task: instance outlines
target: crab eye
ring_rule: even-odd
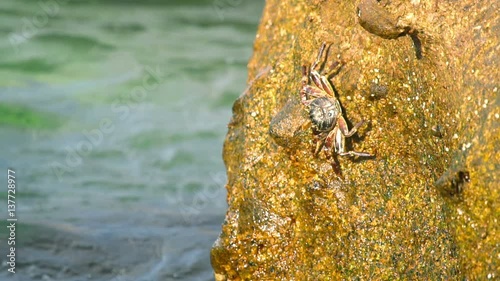
[[[328,113],[328,117],[331,118],[333,118],[334,114],[333,115],[333,111],[329,111]]]

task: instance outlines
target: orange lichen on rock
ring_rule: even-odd
[[[440,1],[336,1],[306,0],[288,1],[268,0],[255,41],[254,54],[249,64],[249,88],[235,103],[224,147],[224,159],[227,169],[228,209],[222,231],[211,252],[212,263],[217,280],[337,280],[358,277],[363,280],[492,280],[500,278],[500,190],[500,172],[499,45],[500,41],[498,3],[494,1],[466,1],[449,3]],[[314,139],[306,107],[300,103],[301,66],[313,62],[321,42],[332,43],[329,53],[331,59],[344,62],[341,71],[331,79],[347,121],[369,120],[347,144],[354,151],[376,151],[376,159],[338,158],[339,176],[332,160],[322,153],[314,157]],[[374,22],[374,15],[358,15],[360,4],[364,12],[375,10],[386,24],[380,29],[366,28],[366,21]]]

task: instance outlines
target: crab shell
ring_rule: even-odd
[[[339,104],[336,100],[329,98],[325,97],[321,97],[313,100],[310,104],[309,116],[313,124],[319,132],[326,132],[330,131],[335,127],[338,117],[341,113],[341,109]]]

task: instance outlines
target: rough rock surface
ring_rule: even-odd
[[[228,209],[219,239],[214,244],[211,255],[216,280],[333,280],[357,277],[361,280],[465,280],[500,279],[500,135],[499,80],[500,22],[498,1],[439,1],[435,0],[381,1],[268,0],[255,41],[254,54],[249,64],[249,87],[235,103],[223,154],[228,174]],[[371,121],[362,126],[355,137],[347,139],[349,149],[376,153],[375,159],[354,159],[338,156],[338,166],[322,152],[315,158],[313,138],[306,108],[300,103],[301,67],[313,61],[323,40],[330,43],[329,62],[341,61],[343,65],[340,72],[331,80],[350,126],[363,119]]]

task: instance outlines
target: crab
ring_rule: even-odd
[[[346,151],[345,146],[345,139],[352,136],[357,132],[358,128],[364,124],[364,120],[357,123],[350,131],[345,119],[339,102],[335,95],[335,92],[329,79],[340,70],[338,62],[334,63],[331,68],[330,72],[325,75],[321,74],[325,63],[321,64],[319,71],[317,68],[323,56],[326,47],[326,43],[322,43],[317,57],[308,70],[305,64],[302,68],[303,76],[301,81],[302,85],[302,89],[300,90],[301,102],[308,107],[310,120],[313,126],[313,131],[316,141],[316,146],[313,154],[317,156],[323,147],[330,151],[333,147],[335,153],[341,156],[373,157],[374,155],[366,152]],[[323,61],[326,62],[328,54]]]

